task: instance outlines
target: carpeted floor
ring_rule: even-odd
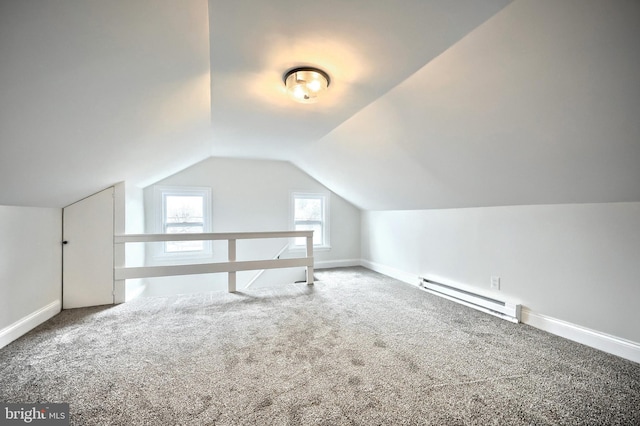
[[[463,424],[496,425],[587,425],[640,424],[640,365],[560,338],[522,324],[514,324],[444,300],[360,267],[318,271],[316,285],[297,284],[275,289],[259,289],[233,294],[219,293],[138,299],[120,306],[67,310],[0,351],[0,402],[70,402],[72,424],[81,425],[451,425]]]

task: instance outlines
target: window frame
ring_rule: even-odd
[[[155,232],[161,234],[165,233],[166,225],[165,221],[166,215],[166,197],[171,196],[199,196],[203,198],[203,233],[210,233],[212,229],[212,220],[211,187],[181,186],[164,186],[156,185],[154,189]],[[166,251],[166,243],[158,244],[158,246],[154,246],[154,258],[159,259],[197,259],[208,258],[212,256],[212,241],[206,239],[203,243],[203,249],[195,251],[171,252]]]
[[[295,209],[295,201],[300,198],[313,199],[320,199],[322,203],[322,219],[321,223],[322,235],[322,242],[319,244],[314,244],[312,249],[322,251],[331,249],[330,240],[330,198],[328,193],[323,192],[292,191],[290,194],[290,230],[296,230]],[[292,238],[290,248],[293,251],[306,250],[306,244],[296,244],[295,238]]]

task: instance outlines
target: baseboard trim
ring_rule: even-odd
[[[550,333],[629,360],[640,364],[640,343],[631,341],[594,330],[534,312],[523,306],[521,310],[521,322]],[[381,264],[362,259],[361,266],[417,287],[419,282],[418,277],[400,270]]]
[[[382,274],[396,279],[417,287],[419,286],[419,279],[418,275],[413,275],[397,269],[381,264],[367,260],[362,259],[361,262],[361,266],[365,267],[374,271]]]
[[[314,269],[323,269],[343,267],[348,267],[361,266],[361,259],[343,259],[342,260],[314,261]]]
[[[2,348],[51,318],[61,312],[61,300],[57,300],[4,328],[0,332],[0,348]]]
[[[521,314],[522,316],[521,321],[534,327],[562,337],[603,351],[635,362],[640,364],[640,344],[621,338],[597,331],[558,319],[534,312],[527,308],[522,308]]]

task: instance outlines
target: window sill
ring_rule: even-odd
[[[297,253],[298,252],[302,253],[306,252],[306,246],[294,246],[290,248],[289,247],[289,252]],[[324,245],[320,246],[321,245],[317,246],[313,246],[313,251],[316,252],[329,251],[331,250],[331,246]]]

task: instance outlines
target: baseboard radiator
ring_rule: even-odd
[[[504,319],[516,323],[520,322],[521,314],[521,305],[514,304],[481,295],[428,279],[420,277],[419,286],[424,290],[430,293],[484,312]]]

